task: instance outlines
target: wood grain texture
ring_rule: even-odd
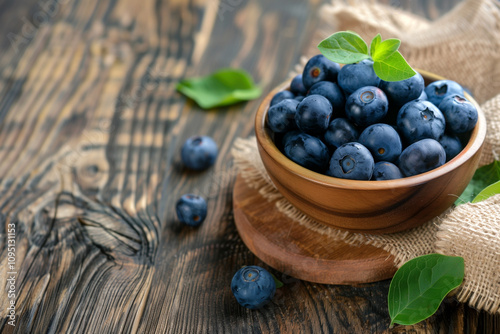
[[[266,91],[283,81],[309,45],[309,35],[317,29],[315,16],[321,1],[209,0],[56,0],[0,1],[0,160],[0,332],[7,333],[248,333],[252,332],[351,333],[387,331],[387,281],[355,287],[312,284],[272,271],[286,283],[269,306],[255,313],[238,306],[229,289],[231,277],[243,264],[263,264],[245,247],[237,233],[233,220],[231,194],[234,181],[229,153],[234,138],[251,134],[259,100],[215,111],[203,111],[174,91],[179,78],[207,74],[218,68],[232,66],[247,69]],[[464,324],[471,328],[498,328],[497,318],[470,310],[449,300],[432,319],[412,327],[395,327],[394,332],[463,332]],[[194,133],[212,135],[221,149],[215,167],[203,173],[188,172],[180,166],[178,154],[181,142]],[[184,228],[176,221],[173,207],[178,197],[190,191],[207,197],[209,205],[209,217],[199,229]],[[7,316],[8,224],[15,224],[16,327],[9,326]]]
[[[238,175],[233,191],[233,203],[235,223],[240,236],[245,244],[256,256],[267,264],[279,271],[306,281],[327,284],[356,284],[374,282],[391,278],[396,270],[393,257],[387,252],[377,247],[366,245],[350,245],[346,243],[321,234],[305,227],[278,211],[276,207],[276,200],[271,201],[264,198],[259,191],[248,186],[242,177]]]

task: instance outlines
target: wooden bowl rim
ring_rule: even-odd
[[[451,172],[466,162],[476,154],[481,148],[484,142],[486,134],[486,119],[482,110],[477,102],[466,91],[463,95],[477,108],[478,114],[478,120],[476,125],[471,134],[469,141],[462,151],[454,158],[440,167],[424,173],[409,177],[394,180],[368,181],[342,179],[329,176],[318,173],[305,168],[295,163],[289,159],[278,149],[265,129],[265,125],[267,113],[271,99],[277,92],[289,88],[289,79],[271,91],[264,99],[259,106],[255,119],[255,131],[257,140],[262,149],[281,166],[290,172],[302,178],[307,179],[311,182],[329,187],[333,187],[351,190],[378,190],[411,187],[428,182],[441,176]],[[424,78],[434,81],[446,79],[443,77],[424,70],[416,69]]]

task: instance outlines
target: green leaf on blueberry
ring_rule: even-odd
[[[389,312],[391,319],[391,326],[395,323],[403,325],[412,325],[426,319],[435,313],[442,301],[448,293],[461,285],[464,277],[464,260],[462,257],[448,256],[437,254],[429,254],[412,259],[399,268],[392,280],[389,288],[388,301]]]
[[[371,57],[375,61],[381,61],[385,60],[394,54],[398,50],[401,43],[400,39],[388,39],[384,41],[381,41],[381,37],[379,33],[374,39],[378,38],[379,42],[374,45],[373,42],[370,52]]]
[[[258,98],[262,92],[261,88],[254,84],[252,77],[246,71],[239,69],[223,69],[204,77],[187,79],[181,81],[177,84],[176,89],[183,94],[194,100],[201,108],[206,109],[231,105],[239,102],[246,101]]]
[[[372,58],[374,54],[376,54],[376,50],[377,50],[382,41],[380,33],[379,33],[372,39],[370,47],[370,55],[372,55]]]
[[[406,61],[398,50],[401,43],[400,39],[389,39],[382,41],[381,35],[377,34],[371,42],[369,52],[366,42],[356,33],[349,31],[341,31],[331,35],[320,43],[318,48],[324,56],[332,61],[344,64],[349,64],[356,63],[365,59],[370,59],[374,62],[373,67],[378,77],[385,81],[401,81],[413,77],[416,73]]]
[[[360,36],[353,32],[346,31],[342,31],[334,34],[320,43],[318,47],[322,54],[329,59],[336,62],[346,64],[354,63],[370,58],[367,45],[363,39]]]
[[[455,202],[455,205],[459,205],[464,203],[471,202],[475,203],[494,195],[496,189],[496,193],[500,193],[499,185],[493,186],[500,181],[500,161],[496,160],[490,164],[478,168],[472,178],[465,190]],[[490,194],[489,196],[485,196],[486,194]],[[490,186],[492,187],[487,190]]]
[[[387,81],[398,81],[408,79],[414,76],[416,73],[408,64],[404,58],[399,51],[396,51],[388,57],[382,60],[374,61],[373,67],[375,72],[382,80]]]

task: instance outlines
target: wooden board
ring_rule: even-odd
[[[396,270],[392,256],[384,250],[369,245],[355,246],[334,239],[307,228],[278,211],[275,206],[275,201],[268,201],[259,194],[258,190],[250,188],[241,176],[237,177],[233,193],[233,202],[235,221],[239,233],[246,246],[258,257],[263,261],[274,268],[293,277],[312,282],[330,284],[351,284],[373,282],[382,280],[392,277]]]
[[[234,273],[243,265],[264,265],[243,243],[234,224],[232,198],[234,177],[228,171],[233,162],[229,153],[235,138],[253,134],[253,121],[260,99],[217,110],[204,111],[174,90],[179,79],[206,74],[226,66],[246,69],[265,92],[283,81],[302,55],[310,50],[315,32],[319,31],[317,14],[326,0],[231,1],[193,0],[72,0],[2,0],[0,6],[0,175],[0,313],[0,333],[306,333],[499,333],[500,317],[480,312],[448,299],[433,317],[417,325],[388,328],[387,299],[389,280],[355,286],[318,284],[295,279],[268,267],[285,284],[266,307],[255,312],[238,306],[229,286]],[[221,149],[215,167],[200,173],[184,171],[179,162],[179,148],[190,135],[211,135]],[[210,212],[202,225],[195,229],[183,226],[175,218],[175,201],[188,191],[206,196]],[[10,224],[15,224],[16,253],[14,274],[10,274],[7,238]],[[8,297],[7,278],[16,274],[15,298]],[[8,303],[15,300],[15,327],[9,324]],[[428,11],[428,0],[417,1]]]

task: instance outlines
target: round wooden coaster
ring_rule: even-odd
[[[257,190],[250,188],[239,175],[234,186],[233,199],[234,216],[237,229],[243,241],[252,252],[265,263],[283,273],[302,280],[319,283],[330,284],[352,284],[373,282],[391,278],[396,270],[392,255],[381,249],[369,245],[355,246],[336,240],[311,230],[292,220],[277,210],[275,206],[275,201],[268,201],[261,196]]]

